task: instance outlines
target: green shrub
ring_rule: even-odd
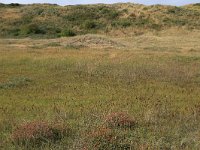
[[[0,7],[5,7],[6,5],[2,3],[0,3]]]
[[[31,24],[26,25],[21,27],[21,31],[19,32],[23,35],[34,34],[44,34],[47,32],[45,30],[41,28],[36,24],[31,23]]]
[[[31,23],[33,18],[33,16],[31,15],[24,15],[23,17],[22,15],[21,21],[22,25],[27,25]]]
[[[37,7],[33,9],[31,14],[34,15],[42,15],[43,12],[45,12],[45,10],[46,9]]]
[[[7,34],[8,32],[8,35],[14,36],[18,36],[20,32],[20,29],[18,28],[10,28],[12,29],[8,30]]]
[[[76,35],[76,33],[71,29],[67,29],[69,28],[65,29],[61,32],[61,36],[66,37],[71,37]]]
[[[46,33],[45,29],[34,23],[32,23],[28,25],[23,27],[22,29],[21,27],[21,33],[26,34],[45,34]]]
[[[89,20],[84,23],[84,28],[88,30],[90,29],[94,29],[97,28],[98,25],[97,24],[95,21],[91,21]]]
[[[183,26],[186,25],[188,20],[178,19],[174,20],[171,20],[172,24],[179,26]]]
[[[193,6],[200,6],[200,3],[195,3],[197,4],[193,4]]]
[[[124,19],[125,20],[121,20],[120,25],[125,28],[131,26],[132,22],[130,20]]]
[[[147,25],[151,24],[150,20],[145,18],[138,18],[135,22],[134,21],[135,25],[140,27],[141,26],[149,26]]]
[[[64,19],[71,22],[72,23],[78,23],[78,25],[82,24],[80,23],[86,20],[94,20],[99,18],[98,11],[97,13],[96,9],[91,7],[91,8],[87,6],[72,6],[70,12],[66,15],[62,17],[66,18]]]
[[[22,26],[20,30],[20,35],[27,35],[31,33],[31,31],[29,27],[30,26],[24,25],[26,26]]]
[[[103,14],[104,17],[108,19],[116,19],[118,16],[119,18],[120,12],[116,10],[113,8],[104,7],[99,10],[101,10],[100,13]]]
[[[178,7],[174,7],[169,9],[168,8],[168,13],[171,14],[175,14],[180,12],[181,10],[182,9]]]
[[[18,3],[10,3],[12,4],[8,4],[8,6],[13,7],[17,7],[22,6]]]
[[[130,27],[132,25],[132,21],[128,19],[120,19],[122,20],[114,21],[110,24],[114,27],[124,27],[122,28]]]

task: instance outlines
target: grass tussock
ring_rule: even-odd
[[[31,122],[25,123],[17,127],[13,132],[11,136],[13,142],[19,145],[25,145],[40,146],[45,143],[60,141],[64,136],[68,136],[69,130],[69,129],[66,125],[59,123],[51,123],[43,121],[35,121]]]
[[[105,118],[105,123],[106,123],[108,127],[112,127],[116,128],[114,127],[127,128],[132,128],[136,125],[136,121],[135,118],[124,112],[116,112],[108,114]]]

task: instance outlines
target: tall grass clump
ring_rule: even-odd
[[[126,113],[122,112],[115,112],[111,113],[106,116],[105,117],[105,123],[106,123],[108,127],[115,127],[113,128],[117,127],[126,128],[131,128],[135,126],[136,125],[136,121],[135,118]]]
[[[22,124],[19,126],[13,131],[11,136],[13,143],[23,146],[27,145],[27,144],[31,146],[40,146],[45,143],[54,142],[59,141],[66,136],[68,136],[69,132],[70,129],[65,125],[60,123],[51,123],[44,121],[32,121],[34,122],[30,122]]]

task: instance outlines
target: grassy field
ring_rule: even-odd
[[[1,39],[0,44],[0,149],[102,149],[189,149],[200,149],[200,45],[199,41],[200,37],[200,31],[180,31],[176,30],[163,31],[156,34],[145,34],[137,36],[117,38],[96,36],[96,41],[90,40],[94,35],[80,36],[73,38],[64,38],[47,40],[43,39],[38,40],[34,39]],[[20,124],[40,120],[51,122],[60,122],[66,125],[70,128],[70,133],[57,142],[51,142],[47,140],[39,146],[28,143],[20,145],[12,141],[12,134]],[[134,126],[130,128],[114,126],[108,126],[105,117],[110,114],[123,112],[134,118]],[[79,39],[83,44],[77,45],[71,41]],[[123,42],[123,46],[116,45]],[[101,41],[100,45],[97,41]]]

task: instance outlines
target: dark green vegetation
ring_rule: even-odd
[[[151,31],[163,30],[169,28],[174,27],[178,27],[190,29],[200,29],[200,9],[198,9],[199,5],[198,4],[181,7],[165,6],[158,5],[152,6],[148,6],[132,4],[99,5],[87,5],[69,6],[61,7],[63,6],[45,4],[43,5],[26,5],[12,4],[8,5],[0,4],[0,11],[1,14],[0,19],[0,36],[3,37],[25,37],[29,36],[36,37],[49,37],[72,36],[89,33],[108,33],[114,30],[124,29],[129,28],[133,28],[144,31],[146,30]]]

